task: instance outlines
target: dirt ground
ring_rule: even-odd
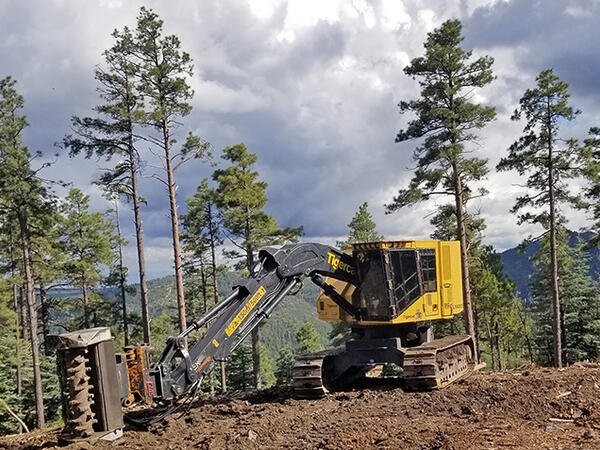
[[[558,449],[569,448],[600,449],[600,368],[593,366],[576,365],[563,370],[532,368],[493,373],[485,372],[477,373],[442,390],[430,392],[404,392],[397,381],[379,381],[362,388],[330,395],[320,400],[296,400],[287,390],[272,390],[236,399],[230,398],[201,402],[183,417],[171,416],[163,424],[144,431],[127,429],[121,439],[111,444],[98,442],[93,448],[138,449],[154,449],[283,448],[356,448],[465,449],[495,448]],[[57,429],[0,439],[0,448],[20,449],[53,448],[57,445]],[[88,443],[66,446],[70,450],[92,448]]]

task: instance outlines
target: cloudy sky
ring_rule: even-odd
[[[597,23],[600,7],[599,0],[499,0],[429,1],[407,0],[290,0],[138,1],[126,0],[0,0],[0,76],[13,75],[26,101],[26,113],[30,123],[24,138],[32,150],[41,150],[47,159],[58,150],[53,145],[69,132],[69,117],[88,114],[98,100],[92,70],[102,62],[101,52],[111,45],[111,30],[133,25],[140,6],[152,7],[165,21],[164,32],[177,34],[195,63],[193,111],[177,132],[182,136],[191,130],[211,142],[217,151],[243,141],[259,158],[257,169],[268,184],[268,210],[282,226],[304,225],[306,240],[330,243],[347,233],[347,225],[360,204],[367,200],[380,232],[389,238],[426,238],[430,232],[429,218],[437,203],[421,204],[393,215],[384,215],[384,206],[410,178],[414,143],[394,144],[395,135],[408,119],[398,114],[397,102],[418,96],[417,84],[402,72],[411,59],[422,54],[425,35],[449,18],[460,18],[464,27],[464,47],[495,58],[496,81],[477,94],[477,100],[496,107],[498,119],[482,131],[479,144],[470,149],[495,165],[523,128],[509,119],[524,90],[534,85],[537,73],[550,67],[570,85],[573,105],[583,112],[564,132],[582,138],[591,125],[600,125],[600,28]],[[514,245],[535,228],[518,227],[508,211],[520,189],[517,174],[491,174],[486,184],[491,194],[472,205],[487,219],[487,241],[501,250]],[[146,167],[142,190],[149,203],[142,209],[149,276],[154,278],[171,272],[167,197],[162,185],[151,177],[152,167]],[[108,207],[90,182],[108,162],[60,156],[44,177],[68,181],[90,194],[95,211]],[[176,173],[181,213],[185,211],[185,198],[193,194],[202,177],[209,176],[212,169],[195,160]],[[584,214],[569,213],[573,229],[586,225]],[[127,250],[127,264],[135,274],[135,250],[132,243]],[[130,241],[134,242],[130,214],[125,218]]]

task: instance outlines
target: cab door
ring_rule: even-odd
[[[462,273],[460,255],[460,244],[456,241],[440,242],[440,283],[440,294],[442,298],[442,316],[446,317],[450,317],[462,311],[463,307],[462,282]]]

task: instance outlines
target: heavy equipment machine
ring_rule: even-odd
[[[106,436],[115,437],[122,426],[121,405],[127,406],[138,399],[154,406],[154,413],[140,419],[128,418],[141,425],[156,423],[194,398],[203,379],[218,361],[225,361],[250,332],[269,316],[285,296],[297,290],[304,279],[309,279],[322,289],[316,303],[319,319],[347,322],[352,331],[351,338],[341,347],[298,357],[292,371],[292,386],[299,397],[318,397],[344,386],[379,365],[393,363],[403,368],[403,382],[407,389],[428,389],[441,388],[470,372],[476,367],[471,336],[459,335],[433,339],[431,321],[451,318],[463,310],[461,267],[459,243],[452,241],[385,241],[354,244],[344,251],[318,243],[300,243],[262,249],[258,255],[258,262],[249,277],[238,284],[231,293],[203,316],[192,321],[188,328],[179,335],[168,339],[165,349],[155,363],[150,365],[148,347],[142,346],[129,348],[115,358],[111,357],[112,342],[106,329],[83,330],[61,336],[59,355],[63,386],[67,438],[72,439]],[[202,332],[201,337],[188,348],[186,339],[192,332]]]

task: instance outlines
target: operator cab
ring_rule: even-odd
[[[444,241],[386,241],[382,242],[353,244],[346,252],[352,252],[361,288],[355,290],[345,283],[330,279],[326,280],[351,303],[361,311],[361,323],[372,324],[390,324],[448,318],[462,310],[462,285],[460,259],[460,250],[458,242]],[[322,293],[317,301],[319,316],[322,320],[341,320],[350,322],[354,319],[340,311],[333,301]]]

